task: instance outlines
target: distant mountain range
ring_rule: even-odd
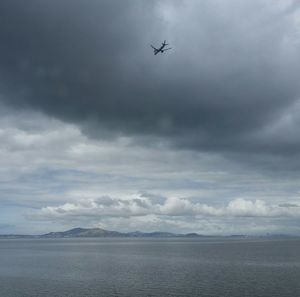
[[[0,238],[88,238],[111,237],[134,237],[132,238],[141,237],[154,237],[158,238],[175,237],[205,237],[202,235],[195,233],[182,234],[178,234],[167,232],[151,232],[147,233],[138,231],[125,233],[114,231],[105,230],[100,228],[74,228],[69,230],[61,232],[51,232],[46,234],[38,235],[18,235],[12,234],[4,235],[0,235]]]
[[[76,228],[62,232],[52,232],[38,236],[44,238],[62,238],[85,237],[199,237],[204,236],[195,233],[183,234],[178,234],[166,232],[151,232],[149,233],[137,231],[134,232],[122,233],[121,232],[105,230],[100,228]]]
[[[170,238],[174,237],[187,238],[212,237],[217,237],[215,236],[203,235],[195,233],[179,234],[167,232],[142,232],[138,231],[125,233],[114,231],[105,230],[100,228],[74,228],[69,230],[61,232],[51,232],[46,234],[38,235],[20,235],[12,234],[0,235],[0,239],[19,238],[106,238],[118,237],[137,238]],[[269,238],[278,237],[296,237],[292,236],[283,234],[268,234],[256,237],[265,237]],[[222,237],[241,238],[250,237],[246,235],[231,235],[229,236],[224,236]]]

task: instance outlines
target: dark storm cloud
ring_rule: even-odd
[[[220,1],[85,1],[81,0],[31,1],[1,1],[0,6],[0,67],[2,100],[7,104],[36,109],[63,120],[80,124],[86,133],[94,137],[101,135],[129,135],[147,137],[160,137],[176,146],[201,150],[210,150],[232,152],[270,153],[284,156],[286,152],[298,153],[300,143],[294,133],[298,126],[299,120],[291,108],[299,96],[298,80],[300,55],[297,31],[293,16],[297,8],[294,4],[280,8],[277,1],[232,1],[226,4]],[[149,43],[157,43],[166,38],[171,41],[173,49],[167,55],[153,56]]]

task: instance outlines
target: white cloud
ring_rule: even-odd
[[[277,205],[270,205],[261,200],[252,201],[241,198],[235,199],[229,202],[227,206],[210,206],[206,204],[194,203],[188,199],[180,198],[168,198],[161,204],[152,202],[149,198],[138,196],[133,199],[124,199],[105,197],[97,199],[81,200],[75,203],[67,203],[57,206],[50,206],[44,207],[30,215],[32,219],[53,219],[55,218],[66,219],[70,216],[85,217],[97,217],[100,221],[102,217],[130,217],[150,215],[168,217],[188,216],[201,217],[292,217],[300,218],[300,205],[291,204]]]

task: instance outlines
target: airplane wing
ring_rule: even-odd
[[[163,51],[166,51],[171,49],[173,48],[166,48],[168,49],[163,49]]]
[[[150,45],[154,50],[158,51],[159,50],[152,45]]]

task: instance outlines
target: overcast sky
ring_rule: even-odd
[[[204,234],[254,234],[279,233],[300,234],[300,6],[298,1],[286,0],[152,0],[128,0],[124,1],[98,0],[35,0],[21,1],[1,0],[0,8],[0,233],[17,233],[38,234],[50,231],[59,231],[74,227],[97,227],[120,231],[149,231],[196,232]],[[158,47],[166,38],[173,50],[154,56],[150,44]]]

